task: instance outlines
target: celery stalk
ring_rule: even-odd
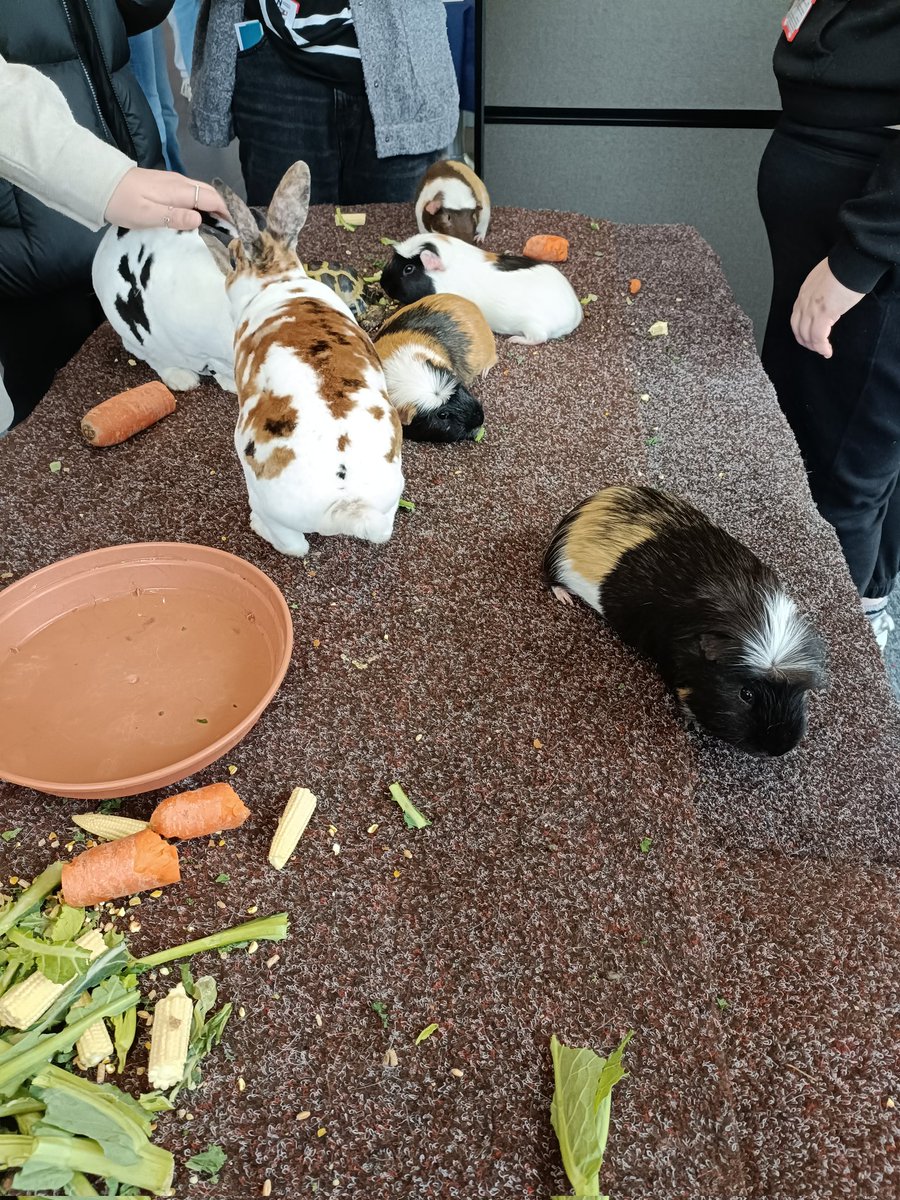
[[[135,967],[143,970],[158,966],[179,958],[187,957],[209,950],[220,949],[241,942],[266,940],[279,941],[284,939],[288,932],[288,917],[285,912],[256,919],[217,933],[157,952],[148,956],[132,960]]]
[[[18,923],[22,916],[39,903],[43,898],[60,885],[63,865],[60,861],[53,864],[40,874],[0,918],[0,934],[4,934]]]
[[[147,1143],[138,1162],[131,1164],[112,1162],[92,1139],[73,1137],[27,1137],[20,1135],[0,1136],[0,1166],[7,1168],[18,1167],[22,1168],[13,1180],[14,1187],[30,1187],[28,1178],[33,1178],[38,1186],[48,1186],[38,1182],[42,1173],[46,1175],[79,1172],[86,1175],[97,1176],[144,1188],[158,1195],[167,1193],[170,1188],[174,1171],[174,1160],[171,1153]]]

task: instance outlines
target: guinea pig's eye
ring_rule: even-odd
[[[403,269],[403,275],[408,275],[412,273],[415,268],[413,263],[407,263]]]
[[[740,691],[740,699],[748,705],[753,703],[755,699],[755,692],[750,686],[743,686]]]
[[[436,414],[437,418],[443,421],[449,421],[451,418],[451,412],[447,409],[439,409]]]

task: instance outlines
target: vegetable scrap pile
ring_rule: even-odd
[[[217,985],[210,975],[195,979],[183,964],[180,982],[165,995],[142,994],[139,977],[149,969],[205,951],[287,937],[287,913],[265,917],[136,959],[102,909],[88,910],[57,893],[70,865],[56,862],[13,896],[0,898],[0,1171],[13,1188],[40,1191],[63,1189],[73,1195],[97,1195],[93,1181],[106,1183],[107,1194],[170,1194],[175,1165],[173,1154],[152,1142],[156,1114],[172,1109],[178,1092],[201,1084],[200,1061],[220,1042],[232,1009],[230,1002],[218,1007]],[[134,1097],[105,1080],[135,1058],[138,1006],[152,1027],[149,1058],[133,1074],[146,1077],[151,1090]],[[151,831],[142,831],[97,849],[110,849]],[[204,1169],[189,1160],[187,1169]]]

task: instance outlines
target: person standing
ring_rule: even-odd
[[[337,204],[410,201],[424,171],[452,141],[459,121],[459,96],[441,0],[203,0],[194,49],[191,132],[203,144],[225,146],[237,135],[248,204],[266,205],[287,167],[301,158],[311,167],[311,202]],[[245,21],[258,22],[259,40],[239,52],[235,26]]]
[[[786,17],[773,60],[783,111],[759,166],[758,196],[773,259],[773,293],[761,358],[799,445],[817,507],[835,529],[878,644],[883,650],[894,624],[885,607],[900,569],[900,142],[900,0],[797,0]]]

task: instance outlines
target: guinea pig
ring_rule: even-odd
[[[612,486],[602,489],[569,512],[557,526],[544,557],[544,576],[557,598],[571,604],[576,594],[601,614],[622,640],[655,662],[664,681],[674,691],[685,714],[717,736],[751,755],[774,756],[786,754],[802,740],[806,729],[807,693],[825,684],[825,652],[823,644],[782,587],[775,573],[749,550],[685,501],[647,487]]]
[[[536,344],[568,334],[583,320],[583,308],[568,280],[555,267],[525,256],[493,254],[455,238],[437,234],[418,234],[395,246],[393,256],[381,272],[381,284],[388,295],[404,304],[410,304],[428,295],[452,292],[476,303],[493,331],[512,335],[511,341],[526,344]]]
[[[384,369],[388,395],[398,412],[406,438],[422,441],[449,442],[473,438],[484,421],[483,407],[468,390],[477,375],[485,375],[497,361],[494,337],[478,307],[459,296],[446,294],[426,297],[396,312],[381,327],[374,344]]]
[[[483,181],[465,163],[453,160],[441,160],[431,165],[420,182],[415,203],[415,214],[419,231],[446,234],[470,242],[482,243],[488,228],[490,217],[490,198]]]

